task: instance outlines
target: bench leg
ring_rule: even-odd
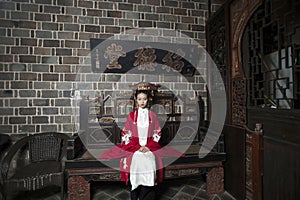
[[[206,178],[206,193],[210,195],[211,194],[216,194],[223,193],[224,191],[224,171],[223,167],[216,167],[218,168],[214,168],[209,171]]]
[[[80,176],[73,176],[68,178],[68,199],[71,200],[90,200],[90,184],[84,177]]]

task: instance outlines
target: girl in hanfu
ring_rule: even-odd
[[[131,184],[131,200],[155,200],[155,187],[156,183],[161,182],[163,178],[163,165],[161,157],[166,156],[180,157],[183,154],[169,147],[161,148],[159,142],[162,133],[161,128],[155,113],[149,109],[149,97],[151,93],[149,83],[139,83],[135,93],[135,98],[137,106],[137,109],[129,113],[123,129],[122,128],[121,144],[110,149],[100,156],[100,159],[106,159],[121,158],[120,163],[121,180]]]

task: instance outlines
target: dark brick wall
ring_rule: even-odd
[[[93,78],[94,74],[90,72],[87,60],[90,50],[89,38],[107,38],[132,28],[148,27],[172,29],[189,36],[205,47],[205,23],[208,11],[207,0],[126,0],[112,1],[100,0],[95,1],[85,0],[9,0],[0,2],[0,123],[0,133],[30,133],[48,131],[77,132],[78,122],[78,110],[74,96],[74,90],[87,91],[99,91],[126,90],[126,83],[114,83],[122,76],[117,74],[99,75]],[[129,76],[121,78],[122,82],[140,81],[142,76]],[[175,36],[166,31],[163,36],[164,40],[172,41]],[[212,8],[214,12],[219,5],[221,1],[212,1]],[[194,86],[182,85],[177,93],[184,94],[184,89]],[[167,81],[167,79],[153,77],[153,82]],[[170,83],[170,87],[176,90],[175,85]],[[194,83],[199,85],[203,85],[202,81]],[[201,86],[199,92],[205,89]]]

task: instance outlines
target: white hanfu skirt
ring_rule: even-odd
[[[155,185],[156,173],[156,168],[155,155],[151,152],[141,153],[143,152],[136,151],[133,156],[132,161],[130,168],[130,181],[132,186],[132,190],[136,189],[139,185],[148,186],[153,186]]]

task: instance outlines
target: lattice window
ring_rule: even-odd
[[[261,107],[281,108],[286,109],[300,108],[300,63],[299,59],[300,55],[300,41],[299,37],[300,31],[300,22],[297,18],[296,13],[300,6],[300,3],[295,0],[293,1],[283,2],[279,4],[274,0],[267,0],[254,14],[248,23],[243,39],[243,67],[247,78],[248,92],[248,106]]]

